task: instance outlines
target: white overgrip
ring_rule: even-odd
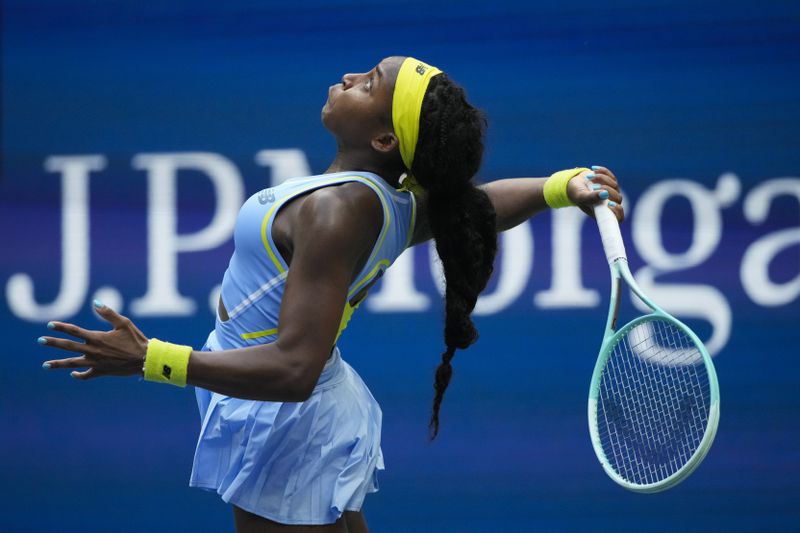
[[[607,205],[608,201],[606,200],[594,206],[594,210],[596,221],[598,226],[607,260],[610,265],[620,258],[627,259],[625,249],[618,222],[615,215]]]

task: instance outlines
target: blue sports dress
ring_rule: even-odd
[[[332,524],[346,511],[360,511],[366,493],[377,491],[376,471],[384,468],[380,442],[382,413],[379,406],[357,373],[344,361],[335,345],[309,400],[297,403],[264,402],[234,398],[196,387],[201,426],[189,485],[218,492],[222,499],[245,510],[283,524]],[[411,242],[417,205],[410,191],[394,189],[376,175],[364,172],[347,172],[293,179],[253,195],[241,207],[234,230],[235,249],[223,279],[221,296],[230,319],[223,322],[218,315],[215,326],[202,350],[218,351],[274,342],[278,336],[278,317],[289,268],[272,241],[272,224],[281,206],[291,199],[319,188],[359,181],[377,194],[383,207],[383,226],[367,263],[350,286],[339,333],[343,330],[355,308],[350,300],[384,272]]]

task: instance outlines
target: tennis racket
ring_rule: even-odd
[[[596,455],[607,474],[620,485],[635,492],[650,493],[668,489],[685,479],[701,463],[711,446],[716,433],[719,417],[719,391],[715,369],[707,350],[694,332],[649,299],[637,284],[630,271],[617,219],[604,202],[593,208],[611,273],[611,296],[604,337],[591,381],[588,405],[588,417],[591,439]],[[633,293],[653,311],[649,314],[639,317],[617,329],[617,319],[622,281],[627,284]]]

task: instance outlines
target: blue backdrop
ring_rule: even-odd
[[[127,378],[77,383],[62,373],[45,373],[39,363],[53,354],[35,345],[48,320],[60,318],[95,328],[104,326],[89,309],[96,296],[132,317],[146,334],[200,347],[213,324],[210,304],[232,249],[230,223],[242,199],[293,174],[324,171],[336,147],[318,120],[329,87],[345,73],[366,71],[386,55],[414,55],[447,70],[489,115],[488,151],[480,179],[542,174],[577,165],[606,164],[615,170],[624,187],[628,220],[623,229],[633,270],[657,300],[697,327],[714,352],[721,386],[722,417],[715,445],[695,475],[668,493],[648,496],[629,494],[608,480],[592,453],[585,417],[588,385],[606,314],[608,274],[593,224],[570,212],[543,215],[504,237],[496,275],[478,309],[481,341],[455,358],[455,375],[444,405],[441,437],[432,445],[425,441],[433,372],[441,349],[441,304],[427,247],[415,249],[376,287],[341,342],[345,358],[360,372],[383,407],[386,466],[379,493],[366,498],[365,513],[374,531],[509,531],[602,529],[788,529],[800,523],[800,443],[797,345],[800,314],[800,97],[800,6],[797,2],[665,1],[635,2],[393,2],[370,5],[335,0],[283,3],[243,1],[214,2],[32,1],[4,0],[2,10],[2,180],[0,184],[2,374],[0,460],[0,528],[4,531],[223,531],[233,529],[229,510],[216,496],[186,487],[198,424],[192,393]],[[627,296],[623,316],[637,313]]]

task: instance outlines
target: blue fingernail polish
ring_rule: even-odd
[[[43,345],[47,343],[47,340],[43,337],[39,337],[37,340],[37,342],[41,345]]]
[[[51,368],[51,364],[46,362],[42,364],[42,368],[46,370],[49,370]]]
[[[600,185],[596,184],[592,184],[591,188],[593,189],[591,190],[596,190],[600,189]]]
[[[584,177],[588,180],[591,180],[595,178],[596,178],[595,172],[594,174],[593,172],[588,174]]]
[[[100,301],[96,299],[95,299],[93,303],[96,308],[100,308],[104,307],[104,304]]]
[[[609,201],[608,204],[609,207],[613,207],[617,205],[616,202],[612,201]]]
[[[597,170],[601,168],[601,167],[594,165],[593,164],[590,168],[593,170]]]
[[[599,193],[599,197],[602,199],[606,199],[610,196],[609,195],[608,191],[604,190],[603,190]]]
[[[53,321],[47,323],[47,328],[53,330],[51,329],[55,329],[55,325]]]

